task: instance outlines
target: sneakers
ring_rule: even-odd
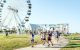
[[[52,45],[53,47],[53,44]]]
[[[45,44],[46,43],[42,44],[45,45]]]
[[[33,45],[32,47],[34,47]]]
[[[47,46],[50,47],[50,44]],[[52,45],[53,47],[53,44]]]
[[[50,45],[49,43],[48,48]]]

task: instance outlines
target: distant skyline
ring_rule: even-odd
[[[80,24],[79,20],[80,22],[80,0],[31,0],[32,6],[32,14],[30,18],[30,23],[37,24],[57,24],[64,23],[68,23],[70,28],[70,32],[80,32],[80,27],[79,29]]]

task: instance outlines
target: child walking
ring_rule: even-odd
[[[33,48],[34,46],[34,33],[30,32],[32,39],[31,37],[31,42]]]

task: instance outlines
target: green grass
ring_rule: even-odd
[[[1,34],[0,37],[0,50],[12,50],[18,48],[27,47],[31,45],[31,40],[30,42],[31,38],[31,35],[27,34],[19,35],[14,34],[10,34],[10,35],[6,37],[5,34]],[[40,40],[39,36],[37,34],[35,37],[35,41],[37,41],[37,44],[42,43]]]
[[[80,50],[80,34],[72,34],[68,36],[65,37],[68,38],[70,40],[68,45],[62,48],[61,50]]]

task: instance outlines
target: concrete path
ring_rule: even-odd
[[[61,37],[59,41],[56,43],[53,44],[55,45],[48,47],[48,46],[47,42],[45,45],[39,44],[40,45],[35,45],[34,48],[30,47],[32,46],[24,48],[16,49],[14,50],[42,50],[40,49],[45,50],[60,50],[60,49],[68,44],[68,39],[66,39],[62,37]]]

